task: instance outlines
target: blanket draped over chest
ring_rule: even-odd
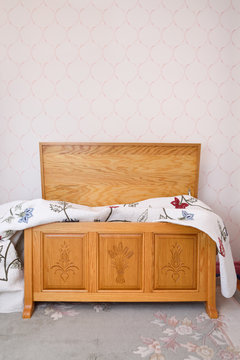
[[[95,207],[91,207],[60,201],[50,201],[39,199],[24,201],[16,201],[2,205],[0,205],[0,312],[22,311],[23,302],[23,239],[22,234],[24,229],[39,225],[56,222],[69,222],[73,221],[86,222],[98,221],[103,222],[165,222],[194,227],[208,234],[216,243],[219,256],[221,287],[222,294],[227,298],[233,296],[236,289],[236,275],[229,240],[229,236],[226,228],[221,218],[216,214],[205,204],[199,200],[188,195],[180,195],[174,197],[156,198],[140,201],[135,203]]]

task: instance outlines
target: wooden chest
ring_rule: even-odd
[[[79,223],[68,222],[43,225],[25,230],[25,303],[23,318],[31,317],[34,301],[120,301],[124,302],[193,301],[206,301],[206,312],[214,319],[218,316],[215,303],[215,269],[216,247],[214,242],[204,233],[194,228],[166,223],[85,222]],[[43,197],[47,199],[68,201],[89,205],[99,205],[130,202],[147,198],[176,195],[187,192],[189,188],[196,197],[200,148],[199,144],[41,144]]]

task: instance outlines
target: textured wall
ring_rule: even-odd
[[[235,259],[240,259],[240,167],[240,0],[46,0],[0,0],[0,203],[19,198],[27,199],[41,196],[38,145],[38,141],[122,141],[145,142],[202,142],[202,149],[199,197],[213,207],[224,219],[229,228]]]

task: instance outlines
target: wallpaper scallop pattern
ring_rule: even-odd
[[[0,0],[0,203],[17,199],[27,199],[41,197],[38,141],[68,141],[201,142],[202,148],[199,197],[210,205],[224,218],[230,233],[235,259],[240,260],[240,142],[240,0],[44,0]]]

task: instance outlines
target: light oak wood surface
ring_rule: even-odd
[[[25,231],[25,304],[23,317],[28,318],[32,315],[34,301],[121,301],[126,302],[139,301],[206,301],[206,312],[213,318],[218,317],[215,301],[215,256],[216,247],[214,242],[204,233],[194,228],[166,223],[82,222],[84,223],[55,223],[38,226]],[[129,203],[149,198],[187,193],[190,188],[192,195],[197,196],[200,149],[200,144],[94,144],[40,143],[42,187],[44,199],[61,200],[93,206],[120,203]]]
[[[196,271],[199,259],[198,252],[199,252],[198,235],[192,235],[181,234],[175,235],[171,234],[159,235],[158,234],[154,236],[154,272],[155,276],[154,281],[154,290],[161,289],[196,289],[197,283]]]
[[[149,198],[171,196],[181,194],[187,194],[190,189],[192,196],[197,196],[198,187],[200,144],[157,144],[119,143],[111,144],[107,143],[99,144],[76,143],[70,144],[59,143],[55,144],[40,143],[42,190],[43,198],[51,200],[62,200],[92,206],[98,206],[111,204],[135,202]]]

